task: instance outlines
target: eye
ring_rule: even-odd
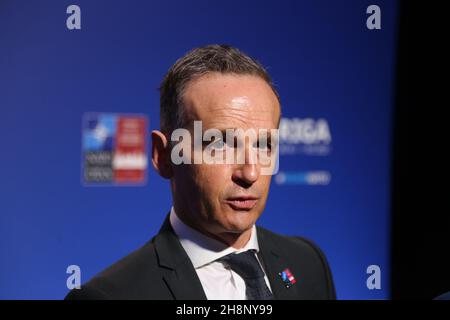
[[[215,141],[210,144],[210,147],[214,149],[219,150],[223,149],[225,146],[225,142],[221,139],[216,139]]]
[[[271,144],[270,142],[262,143],[259,141],[258,140],[256,147],[261,150],[269,150],[269,152],[272,148]]]

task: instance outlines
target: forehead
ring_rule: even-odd
[[[185,116],[187,121],[198,120],[202,120],[204,129],[211,128],[223,129],[232,128],[241,128],[245,129],[252,128],[256,129],[261,128],[270,129],[277,128],[280,115],[280,108],[278,100],[272,89],[264,80],[257,76],[229,74],[211,73],[200,77],[189,82],[186,88],[183,98],[185,110]]]

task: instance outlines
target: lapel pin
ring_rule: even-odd
[[[282,280],[286,288],[290,288],[292,285],[296,283],[296,280],[292,273],[290,272],[289,268],[287,268],[282,271],[283,272],[278,273]]]

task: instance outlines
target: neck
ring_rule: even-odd
[[[208,234],[209,237],[215,236],[215,240],[216,239],[225,244],[236,249],[240,249],[244,247],[249,241],[251,236],[252,230],[251,228],[241,233],[237,233],[227,232],[216,234],[217,235]]]
[[[244,247],[249,241],[251,237],[252,231],[252,227],[242,232],[231,232],[227,231],[221,232],[212,232],[208,230],[208,228],[192,223],[191,223],[190,219],[187,219],[181,215],[180,216],[177,211],[177,216],[183,223],[199,232],[208,237],[216,240],[228,246],[236,249],[240,249]]]

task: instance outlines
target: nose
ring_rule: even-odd
[[[244,187],[248,187],[255,183],[258,180],[259,176],[259,169],[257,165],[255,164],[244,164],[240,166],[241,167],[235,169],[233,173],[233,181],[240,185]]]
[[[257,181],[260,175],[260,166],[256,158],[256,154],[250,151],[247,146],[245,149],[245,162],[241,164],[236,164],[234,168],[232,178],[234,182],[244,187],[249,187]]]

